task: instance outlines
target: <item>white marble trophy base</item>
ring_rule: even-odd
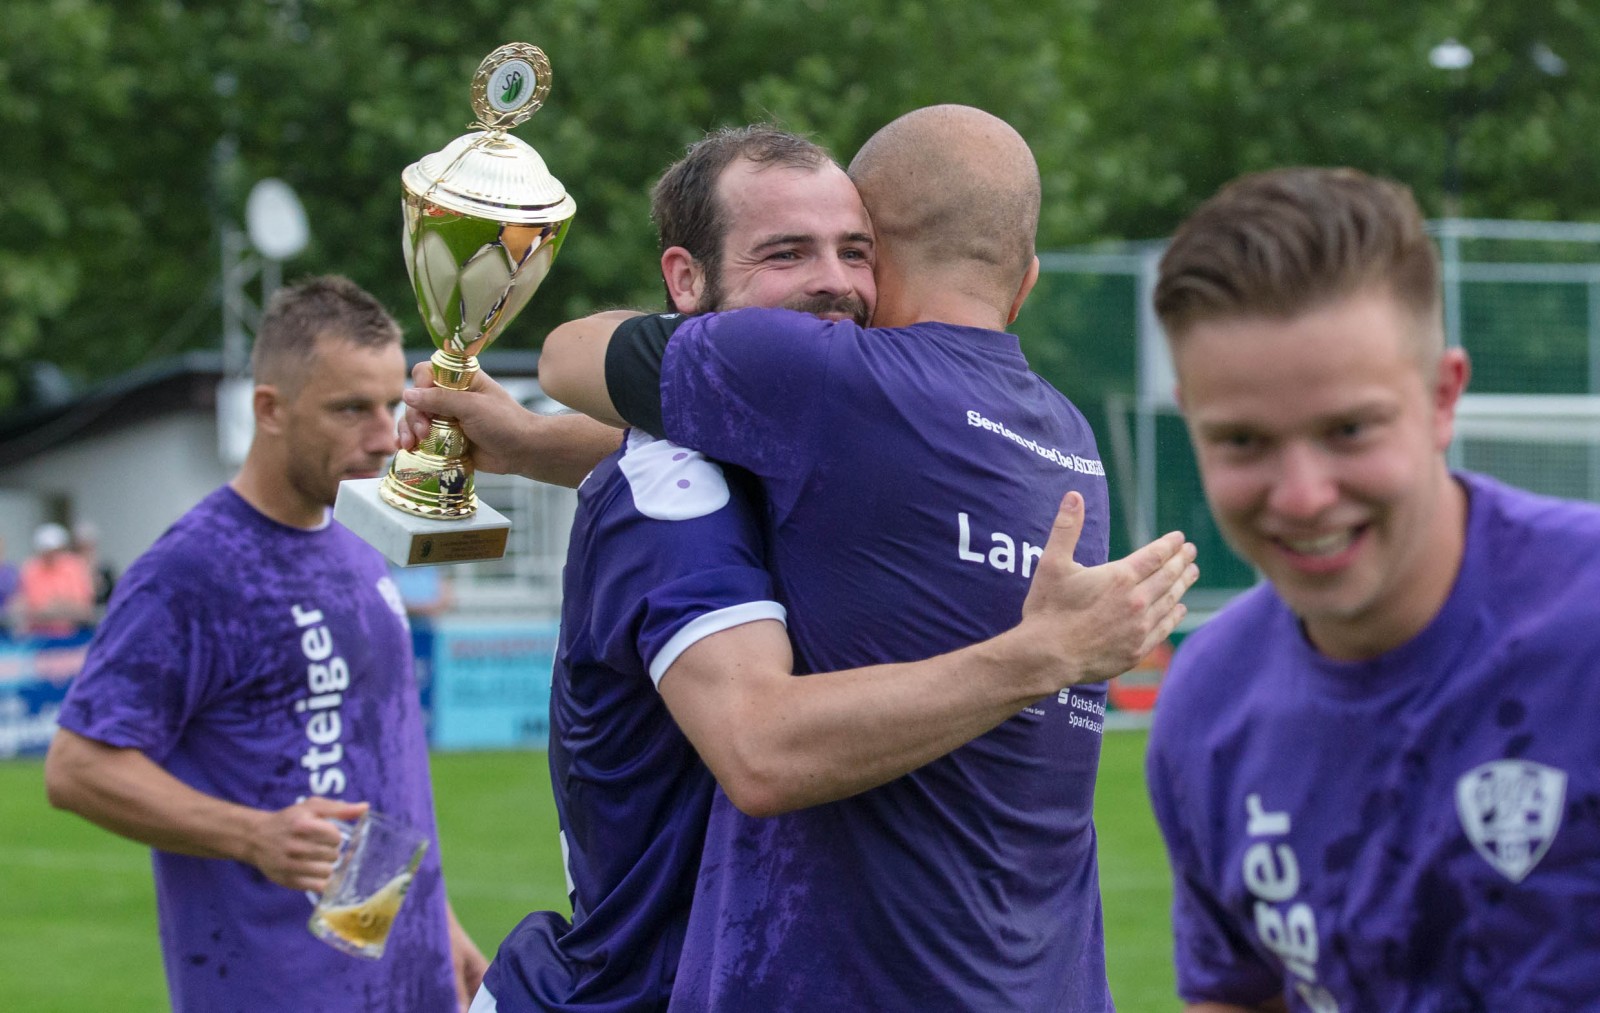
[[[378,495],[381,478],[341,481],[334,509],[334,518],[382,553],[389,561],[402,566],[431,565],[502,558],[507,544],[510,523],[503,515],[480,500],[476,513],[469,519],[435,520],[415,516],[386,504]]]

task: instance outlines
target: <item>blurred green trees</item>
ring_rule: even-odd
[[[49,360],[83,383],[186,348],[218,346],[218,221],[241,221],[244,196],[255,179],[278,175],[297,189],[312,221],[312,245],[285,273],[344,272],[382,296],[421,343],[399,250],[399,170],[467,129],[469,76],[482,56],[504,40],[534,41],[552,57],[555,85],[545,109],[519,129],[579,201],[571,239],[541,293],[498,347],[534,347],[554,321],[601,306],[660,302],[646,192],[660,170],[708,127],[767,118],[812,135],[846,159],[877,126],[917,105],[948,101],[976,104],[1008,119],[1034,144],[1045,183],[1042,248],[1163,235],[1199,200],[1238,172],[1286,163],[1352,164],[1410,182],[1430,215],[1443,213],[1447,136],[1456,136],[1462,214],[1481,217],[1600,219],[1600,7],[1583,0],[1512,6],[1473,0],[1424,0],[1403,6],[1372,0],[933,0],[917,5],[877,0],[553,0],[511,6],[460,0],[447,7],[331,0],[9,0],[0,42],[0,407],[23,401],[25,364]],[[1430,48],[1453,36],[1475,52],[1470,68],[1445,72],[1428,64]]]

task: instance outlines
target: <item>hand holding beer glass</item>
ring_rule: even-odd
[[[334,821],[343,837],[337,859],[325,889],[318,899],[308,924],[311,932],[330,945],[352,955],[375,959],[381,957],[400,907],[430,842],[424,832],[370,809],[353,824]]]

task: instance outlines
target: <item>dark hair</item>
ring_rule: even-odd
[[[810,140],[765,123],[746,126],[719,128],[688,147],[684,157],[667,168],[651,192],[651,216],[657,228],[660,251],[682,246],[704,269],[708,278],[714,281],[720,277],[722,247],[730,222],[718,194],[718,180],[727,167],[741,159],[759,166],[818,168],[833,161],[828,152]]]
[[[1153,306],[1170,338],[1176,340],[1196,324],[1213,320],[1252,316],[1288,318],[1359,291],[1382,288],[1419,316],[1436,314],[1440,303],[1438,257],[1411,191],[1399,183],[1346,168],[1288,168],[1242,176],[1201,205],[1178,229],[1161,261]]]
[[[256,383],[270,383],[295,388],[310,364],[317,340],[327,337],[374,349],[401,342],[401,327],[378,300],[346,277],[330,275],[310,278],[276,291],[269,301],[257,331],[250,361]]]

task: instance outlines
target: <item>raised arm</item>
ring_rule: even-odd
[[[474,465],[480,470],[501,474],[516,474],[549,484],[575,488],[599,461],[616,449],[621,439],[618,430],[581,414],[539,414],[526,408],[481,370],[465,392],[435,387],[430,366],[424,361],[413,368],[414,386],[402,394],[408,409],[399,432],[401,447],[412,451],[427,434],[432,415],[455,417],[471,442]],[[544,361],[541,357],[541,381],[544,377]]]
[[[708,636],[688,648],[665,672],[659,685],[664,701],[736,807],[754,816],[767,816],[852,795],[901,776],[992,729],[1028,705],[1067,686],[1104,680],[1126,671],[1171,633],[1186,612],[1179,599],[1197,577],[1193,547],[1174,531],[1118,561],[1087,569],[1071,559],[1083,522],[1083,498],[1072,492],[1063,502],[1016,627],[992,639],[927,660],[794,677],[787,633],[776,621],[753,622]]]
[[[640,315],[633,311],[607,311],[560,325],[546,339],[540,359],[540,382],[546,392],[556,400],[577,411],[613,426],[622,427],[628,424],[618,413],[607,386],[606,365],[607,353],[612,335],[622,322]]]
[[[161,850],[202,857],[231,859],[254,865],[273,882],[293,889],[321,891],[330,873],[342,838],[329,819],[354,820],[365,811],[367,805],[314,797],[278,811],[259,810],[217,799],[188,786],[135,749],[115,747],[60,728],[53,739],[45,762],[45,785],[50,804],[75,813],[112,832]]]

